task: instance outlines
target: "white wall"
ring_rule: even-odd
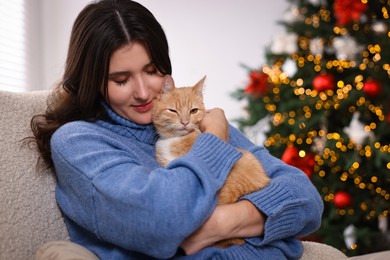
[[[195,83],[203,76],[207,75],[205,95],[206,107],[223,107],[229,120],[243,115],[242,105],[229,95],[238,88],[245,85],[247,81],[247,72],[238,64],[242,63],[254,68],[260,66],[264,61],[264,51],[274,35],[283,30],[281,26],[277,25],[277,21],[281,20],[288,6],[288,0],[261,1],[257,0],[150,0],[138,0],[153,13],[162,25],[167,35],[173,68],[173,76],[177,86],[189,85]],[[72,24],[79,11],[90,1],[84,0],[39,0],[42,7],[42,46],[43,50],[42,59],[42,88],[49,88],[60,78],[63,68]]]

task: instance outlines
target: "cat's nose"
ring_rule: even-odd
[[[181,123],[183,126],[187,126],[189,123],[189,121],[181,121]]]

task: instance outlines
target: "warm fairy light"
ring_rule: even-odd
[[[360,207],[362,211],[366,211],[368,208],[366,203],[364,202],[363,201],[360,205]]]
[[[349,69],[357,66],[355,61],[337,60],[329,60],[331,61],[327,61],[327,62],[325,65],[327,69],[330,69],[335,68],[340,72],[341,72],[345,69]]]
[[[317,110],[321,110],[323,106],[323,102],[320,100],[318,100],[315,106],[315,107]]]
[[[298,64],[296,64],[300,67],[304,67],[305,59],[303,57],[299,57],[301,58],[298,58],[297,62],[298,60]]]
[[[303,95],[305,93],[305,89],[302,87],[300,88],[298,88],[294,90],[294,94],[298,96],[301,95]]]
[[[297,82],[297,86],[302,86],[304,82],[303,79],[299,78],[298,80],[297,78],[296,84]]]
[[[358,107],[359,105],[359,107],[364,105],[365,103],[365,98],[364,97],[360,97],[357,101],[356,103]]]
[[[321,159],[319,159],[316,161],[319,166],[322,166],[324,163],[325,162]],[[325,172],[323,175],[325,176]],[[323,177],[323,176],[322,175],[322,177]]]
[[[386,20],[387,19],[389,18],[389,14],[386,8],[387,7],[383,7],[382,10],[383,16]]]
[[[340,180],[344,182],[348,179],[349,174],[345,172],[340,176]]]
[[[343,209],[338,209],[337,213],[340,215],[342,215],[342,216],[346,214],[346,211]]]
[[[381,51],[381,47],[377,44],[373,45],[371,44],[367,47],[369,51],[369,52],[373,54],[378,53]]]
[[[378,62],[381,58],[380,54],[378,53],[374,55],[373,60],[374,62]]]
[[[329,22],[331,19],[330,15],[330,11],[328,9],[322,8],[321,10],[320,8],[319,15],[320,15],[322,20],[326,22]]]
[[[320,91],[319,96],[322,101],[326,101],[328,99],[328,95],[326,93],[322,92],[321,93]]]
[[[354,162],[352,165],[352,168],[357,169],[358,169],[360,165],[359,164],[358,162]]]
[[[276,105],[272,104],[266,104],[265,107],[267,110],[267,111],[274,112],[276,109]]]
[[[387,72],[390,77],[390,68],[389,64],[384,64],[383,67],[383,69],[387,71]]]
[[[362,71],[366,70],[367,67],[366,64],[363,63],[359,65],[359,69]]]
[[[344,35],[348,33],[348,30],[345,28],[341,28],[337,26],[336,25],[333,29],[334,33],[337,34]]]
[[[290,83],[290,79],[288,77],[286,73],[282,72],[280,68],[283,65],[280,63],[276,63],[278,64],[275,64],[271,67],[268,66],[270,65],[264,65],[262,69],[263,72],[268,75],[271,82],[276,85],[284,84],[288,84]],[[273,88],[274,95],[279,93],[279,89],[277,86]]]
[[[283,122],[284,121],[282,115],[280,113],[276,113],[274,116],[273,120],[273,124],[276,126]]]
[[[312,25],[314,28],[318,28],[320,24],[319,22],[320,18],[316,15],[313,15],[312,18]]]
[[[344,87],[344,82],[341,80],[340,79],[337,83],[337,87],[342,88]]]

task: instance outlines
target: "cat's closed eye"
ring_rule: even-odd
[[[195,114],[200,110],[198,108],[194,108],[190,110],[190,114]]]
[[[168,111],[173,113],[177,113],[177,110],[173,109],[169,108],[171,109],[168,109]]]

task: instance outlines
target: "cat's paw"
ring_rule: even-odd
[[[226,248],[233,245],[243,245],[245,243],[244,239],[235,238],[233,239],[228,239],[220,241],[216,243],[215,242],[215,246],[222,248]]]

